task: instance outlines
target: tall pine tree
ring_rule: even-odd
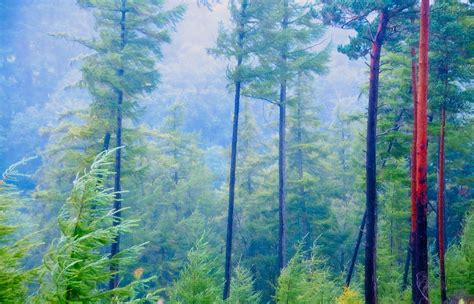
[[[122,192],[121,180],[122,170],[122,146],[127,144],[122,138],[124,118],[132,119],[136,117],[139,106],[137,99],[138,95],[149,92],[155,89],[159,81],[159,74],[155,66],[156,62],[162,57],[161,48],[162,44],[170,41],[169,29],[174,27],[184,13],[184,8],[179,6],[170,10],[165,10],[163,1],[130,1],[124,0],[116,1],[98,0],[100,1],[78,0],[78,4],[82,7],[93,11],[96,21],[96,27],[99,34],[98,39],[86,40],[75,39],[93,51],[85,60],[83,68],[84,84],[91,94],[93,98],[92,110],[103,122],[105,129],[103,149],[108,150],[111,134],[115,134],[115,151],[114,172],[114,189],[115,193],[114,206],[116,214],[113,225],[119,225],[121,220]],[[112,259],[120,250],[120,234],[117,234],[116,239],[112,244],[110,254]],[[117,274],[110,280],[109,289],[117,288],[119,282],[119,278]],[[116,272],[119,266],[112,263],[112,271]]]

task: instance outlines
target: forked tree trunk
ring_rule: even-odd
[[[414,254],[415,258],[413,266],[415,279],[412,284],[413,298],[413,302],[418,303],[429,303],[428,286],[428,263],[427,240],[427,100],[428,78],[428,56],[429,14],[429,0],[422,0],[420,11],[420,31],[418,81],[417,120],[416,159],[416,219],[414,247]]]
[[[237,151],[239,118],[240,106],[241,84],[240,77],[235,83],[234,112],[231,151],[231,160],[229,182],[228,212],[227,219],[226,249],[225,258],[225,278],[223,295],[223,299],[226,300],[230,295],[230,288],[232,272],[232,255],[233,233],[234,207],[236,175]],[[243,20],[247,6],[247,0],[243,0],[240,13],[241,17],[241,21],[239,26],[238,45],[240,49],[243,47],[244,31],[244,20]],[[242,62],[242,55],[238,55],[237,60],[237,74]]]
[[[286,191],[285,187],[286,179],[286,110],[287,86],[286,75],[283,75],[283,79],[280,84],[279,113],[279,157],[278,161],[279,173],[279,232],[278,255],[278,268],[280,272],[286,266]],[[282,22],[282,30],[285,31],[288,26],[288,0],[284,0],[283,4],[284,14]],[[281,55],[282,60],[285,66],[284,69],[286,73],[287,51],[286,46]]]
[[[115,172],[114,181],[114,191],[115,195],[114,200],[114,215],[113,226],[118,226],[121,222],[122,194],[121,193],[121,158],[122,136],[122,117],[123,95],[123,91],[119,90],[117,92],[118,96],[116,118],[116,147],[114,167]],[[125,29],[126,15],[126,0],[121,0],[121,20],[120,24],[121,28],[121,49],[125,48],[125,35],[126,27]],[[116,262],[112,261],[110,269],[112,274],[112,276],[109,282],[109,289],[111,290],[119,286],[119,266]],[[117,234],[111,246],[111,252],[110,256],[112,260],[120,251],[120,234]],[[124,71],[122,66],[118,71],[118,76],[123,78]]]
[[[365,258],[365,299],[366,303],[371,304],[377,303],[376,255],[377,213],[376,180],[376,136],[377,118],[378,96],[381,51],[389,18],[385,11],[380,11],[378,16],[379,20],[377,31],[372,44],[370,64],[370,74],[369,93],[368,108],[367,131],[366,168],[366,208],[367,216]]]
[[[438,171],[438,202],[437,211],[438,219],[437,217],[438,243],[438,250],[440,273],[440,284],[441,300],[443,304],[447,303],[446,286],[445,261],[445,236],[444,234],[445,230],[444,226],[445,222],[445,217],[444,190],[445,186],[444,173],[444,167],[445,157],[444,153],[445,129],[445,109],[442,105],[441,112],[441,125],[439,139],[439,148]]]

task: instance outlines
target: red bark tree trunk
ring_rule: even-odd
[[[420,31],[419,54],[419,68],[417,114],[416,164],[416,211],[415,244],[414,249],[415,262],[413,266],[415,273],[415,280],[412,285],[413,299],[414,303],[429,303],[428,286],[428,263],[427,240],[427,136],[427,100],[428,78],[428,58],[429,14],[429,0],[422,0],[420,11]]]

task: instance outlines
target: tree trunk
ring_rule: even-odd
[[[278,265],[280,271],[286,266],[286,201],[285,203],[286,195],[285,190],[286,168],[286,141],[285,137],[286,127],[286,81],[283,81],[280,87],[279,123],[279,159],[278,163],[279,169],[279,235],[278,258]]]
[[[346,281],[346,287],[349,287],[352,278],[355,265],[357,258],[358,253],[364,230],[367,216],[367,211],[365,211],[360,226],[357,240],[352,257],[351,262],[347,276]]]
[[[377,32],[372,44],[370,64],[370,75],[369,92],[368,109],[367,132],[366,169],[366,201],[367,223],[365,258],[365,299],[366,303],[371,304],[377,303],[376,255],[377,211],[376,182],[376,133],[378,94],[380,67],[380,60],[381,52],[388,20],[388,15],[383,11],[379,11],[379,22]]]
[[[115,195],[114,200],[114,215],[113,226],[118,226],[121,222],[122,194],[121,193],[121,158],[122,136],[122,115],[123,91],[117,90],[118,96],[116,118],[116,150],[114,166],[115,173],[114,180],[114,191]],[[109,282],[109,289],[111,290],[119,286],[119,265],[113,261],[110,268],[112,276]],[[121,23],[120,21],[121,29],[121,49],[125,48],[125,33],[126,11],[126,0],[122,0],[121,5]],[[120,251],[120,234],[117,234],[114,241],[111,246],[111,252],[110,256],[112,260]],[[119,77],[123,77],[124,71],[122,66],[118,71]]]
[[[305,195],[305,189],[303,181],[304,173],[304,153],[302,147],[303,142],[302,125],[302,121],[304,113],[301,97],[301,93],[298,91],[297,106],[297,122],[296,141],[297,149],[296,153],[297,161],[297,170],[299,182],[298,193],[299,198],[301,206],[302,214],[301,222],[302,226],[302,235],[306,238],[304,243],[306,249],[310,249],[312,242],[310,233],[311,231],[307,215]],[[302,82],[301,75],[298,75],[298,83],[301,84]]]
[[[406,255],[411,255],[412,273],[412,282],[416,282],[415,273],[413,265],[415,265],[415,256],[414,252],[415,248],[416,214],[416,177],[416,153],[417,131],[417,105],[418,101],[417,88],[417,79],[416,56],[416,51],[415,47],[411,47],[411,85],[413,104],[413,125],[412,140],[411,163],[411,190],[410,194],[411,210],[411,226],[410,241],[411,254]]]
[[[104,152],[109,150],[111,134],[110,131],[107,131],[104,136],[103,143],[102,151],[100,152]],[[97,177],[98,180],[96,184],[98,192],[101,186],[103,181],[102,182],[103,174],[98,172]],[[97,208],[96,207],[95,203],[93,203],[91,208],[93,209]]]
[[[445,263],[445,246],[444,225],[445,221],[444,216],[445,207],[444,202],[444,190],[445,186],[444,173],[444,165],[445,159],[444,152],[445,130],[445,109],[442,105],[441,112],[441,124],[439,140],[438,178],[438,202],[437,211],[438,219],[437,217],[438,229],[438,250],[440,273],[440,282],[441,300],[443,304],[447,303],[446,288]]]
[[[109,150],[111,134],[108,130],[104,136],[103,144],[103,148],[102,151],[106,151]]]
[[[239,75],[238,79],[235,83],[234,112],[231,151],[231,159],[229,183],[229,192],[227,224],[226,246],[225,261],[225,281],[223,295],[223,299],[226,300],[230,295],[230,289],[232,270],[232,254],[233,232],[234,208],[236,173],[237,151],[239,117],[240,105],[241,83],[240,76]],[[241,20],[239,28],[238,43],[240,50],[243,46],[244,30],[244,22],[243,20],[247,6],[247,1],[245,0],[242,3],[240,15],[241,15]],[[237,58],[237,73],[239,73],[239,67],[241,66],[243,58],[240,53]]]
[[[286,266],[286,201],[285,203],[286,195],[285,191],[286,169],[286,102],[286,97],[287,83],[286,79],[287,75],[285,74],[280,84],[279,113],[279,158],[278,162],[279,172],[279,233],[278,256],[278,268],[280,272]],[[288,26],[288,0],[284,0],[283,4],[284,6],[284,16],[282,22],[282,30],[285,31]],[[286,47],[282,52],[281,56],[285,66],[284,69],[286,74],[287,51]]]
[[[355,246],[348,274],[346,278],[346,284],[348,287],[352,278],[353,272],[355,266],[356,258],[357,258],[361,240],[365,226],[364,226],[366,221],[367,213],[365,210],[364,213],[363,218],[361,222],[361,227],[359,230],[358,239]],[[394,131],[398,131],[401,125],[400,123],[403,117],[404,112],[403,108],[397,117],[396,121],[394,124]],[[387,148],[387,154],[391,152],[393,145],[394,140],[391,140]],[[386,160],[385,158],[381,165],[382,168],[385,167],[387,158]]]
[[[413,301],[416,303],[429,303],[428,286],[428,263],[427,240],[427,141],[427,99],[428,77],[428,56],[429,14],[429,0],[422,0],[420,11],[420,32],[419,55],[419,68],[417,112],[417,128],[416,151],[416,220],[414,248],[415,264],[414,262],[415,280],[412,287],[413,291]]]
[[[233,219],[235,192],[236,167],[237,155],[238,127],[240,100],[241,81],[237,81],[235,84],[234,113],[233,122],[233,132],[232,137],[231,158],[230,173],[229,184],[229,198],[228,205],[227,228],[226,243],[225,266],[225,280],[223,298],[225,300],[230,296],[230,289],[232,265],[231,264],[233,235]]]

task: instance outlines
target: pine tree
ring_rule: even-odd
[[[104,122],[105,132],[103,149],[107,150],[111,134],[115,133],[115,147],[119,148],[127,144],[122,138],[124,118],[132,118],[136,117],[138,105],[136,98],[139,94],[151,92],[157,85],[159,81],[159,74],[155,67],[155,63],[162,57],[161,44],[170,41],[169,29],[174,27],[184,13],[184,8],[179,6],[168,11],[163,9],[163,1],[142,1],[138,2],[123,0],[110,2],[103,0],[99,1],[80,0],[76,2],[82,7],[93,11],[96,19],[96,25],[100,38],[91,40],[76,40],[94,52],[86,58],[82,69],[85,86],[91,94],[94,100],[91,109]],[[116,149],[114,168],[114,188],[115,194],[114,207],[117,213],[113,225],[119,225],[121,220],[122,192],[121,178],[122,172],[122,149]],[[120,252],[120,233],[111,245],[111,258]],[[116,288],[119,283],[119,277],[114,275],[109,284],[110,289]],[[112,271],[117,272],[119,265],[112,264]]]
[[[416,89],[412,82],[417,79],[413,69],[415,65],[411,40],[411,32],[414,32],[414,24],[408,23],[401,30],[401,35],[404,39],[387,43],[388,51],[384,58],[383,64],[388,67],[381,77],[380,98],[382,105],[379,110],[378,121],[380,132],[378,136],[378,157],[382,162],[378,173],[380,182],[378,187],[380,206],[380,227],[381,243],[379,247],[383,254],[381,260],[381,267],[388,268],[388,266],[397,271],[386,272],[380,275],[381,287],[383,294],[383,299],[398,298],[400,294],[400,282],[402,282],[402,291],[407,286],[411,252],[412,235],[408,229],[407,221],[409,217],[409,209],[407,209],[407,197],[413,198],[414,193],[411,188],[414,184],[413,149],[410,154],[410,139],[413,146],[414,138],[407,135],[416,132],[413,127],[415,120],[414,109],[414,93]],[[402,279],[399,278],[399,273],[403,273]]]
[[[223,207],[216,193],[216,184],[214,176],[207,162],[206,151],[198,145],[200,141],[199,134],[187,132],[185,127],[184,102],[175,102],[163,110],[165,115],[160,126],[156,129],[144,131],[143,141],[135,143],[141,150],[139,157],[129,160],[127,168],[132,168],[134,173],[128,173],[125,181],[128,188],[136,190],[128,194],[128,199],[134,202],[133,209],[127,213],[132,216],[141,218],[141,225],[137,228],[137,232],[124,238],[125,244],[149,243],[139,256],[146,274],[156,275],[157,279],[152,283],[158,288],[165,286],[175,280],[186,259],[187,252],[201,236],[203,230],[209,231],[213,237],[210,245],[213,250],[220,240],[215,233],[222,229],[219,215],[223,212]]]
[[[105,287],[107,282],[118,273],[110,270],[110,265],[117,263],[126,263],[134,260],[142,246],[136,246],[125,249],[121,253],[110,258],[104,249],[114,242],[118,234],[129,232],[131,228],[137,225],[136,221],[126,220],[122,221],[117,225],[111,225],[117,215],[115,210],[110,207],[115,195],[113,191],[105,187],[104,183],[111,174],[108,168],[111,164],[110,159],[115,150],[100,153],[88,170],[77,176],[72,190],[58,217],[58,223],[60,231],[60,238],[52,244],[47,254],[44,256],[40,290],[33,300],[37,303],[52,302],[58,303],[79,302],[100,302],[131,301],[134,297],[135,288],[145,283],[145,280],[138,280],[126,286],[109,291]]]
[[[179,277],[169,289],[170,302],[176,304],[181,303],[212,304],[221,302],[220,291],[221,286],[219,276],[218,265],[210,252],[207,244],[202,237],[188,253],[187,262],[183,269],[180,273]]]
[[[331,223],[336,223],[336,218],[331,207],[331,195],[328,190],[332,187],[331,173],[327,169],[330,165],[330,154],[326,135],[322,133],[323,128],[318,117],[322,107],[314,99],[313,87],[311,83],[312,77],[299,75],[294,91],[295,95],[288,105],[288,165],[288,240],[292,243],[297,243],[304,240],[308,250],[316,239],[321,247],[321,254],[336,259],[336,249],[341,237]]]
[[[328,161],[329,177],[331,181],[329,189],[325,191],[326,194],[328,190],[333,194],[331,202],[333,212],[336,216],[337,227],[337,231],[340,237],[336,239],[335,247],[338,247],[338,268],[342,271],[347,271],[346,281],[346,285],[349,286],[354,272],[360,245],[365,227],[365,216],[363,216],[360,224],[356,222],[360,216],[360,203],[363,193],[360,192],[361,186],[359,180],[361,163],[358,160],[362,152],[356,145],[360,144],[357,139],[356,134],[359,130],[361,123],[358,118],[359,114],[354,114],[352,109],[347,108],[346,103],[338,103],[334,111],[334,117],[329,128],[329,133],[327,138],[334,138],[339,140],[329,141],[328,149],[332,152],[328,156]],[[357,235],[356,241],[353,245],[346,242],[349,240],[353,240],[352,235]],[[346,257],[351,261],[347,264]]]
[[[463,224],[463,230],[459,244],[457,244],[449,248],[446,254],[447,288],[447,294],[451,297],[458,293],[474,294],[474,285],[471,279],[472,277],[472,270],[474,267],[474,217],[471,213],[467,214]]]
[[[465,22],[469,10],[468,5],[455,1],[439,1],[433,8],[431,31],[430,73],[432,76],[430,80],[430,104],[433,112],[438,112],[439,118],[438,160],[437,213],[437,236],[440,277],[441,299],[442,303],[447,303],[445,267],[444,257],[447,246],[447,240],[445,225],[446,221],[445,182],[445,151],[446,123],[450,121],[449,116],[467,110],[472,102],[472,94],[465,87],[472,77],[472,72],[466,66],[468,60],[472,57],[472,53],[469,49],[469,39],[473,34],[472,26]]]
[[[233,281],[232,279],[231,290],[230,295],[226,302],[230,304],[252,304],[261,302],[261,296],[259,292],[255,291],[254,287],[255,283],[251,273],[246,269],[239,265],[234,268]]]
[[[328,22],[344,28],[351,28],[357,31],[357,36],[351,38],[350,43],[338,49],[348,55],[351,60],[370,55],[370,72],[367,121],[366,174],[366,206],[367,218],[365,273],[365,299],[367,303],[377,303],[376,259],[377,213],[376,150],[378,97],[380,68],[382,49],[386,39],[392,34],[390,24],[395,23],[398,16],[413,5],[415,1],[395,1],[391,0],[381,1],[342,1],[323,1],[326,5],[322,13],[324,19]],[[374,13],[378,14],[376,19],[370,20],[366,17]]]
[[[271,1],[266,8],[272,12],[262,23],[262,36],[261,49],[257,54],[259,61],[257,69],[260,74],[259,80],[251,85],[246,95],[267,101],[278,106],[279,111],[278,130],[279,137],[278,142],[278,185],[279,209],[278,266],[280,270],[285,266],[287,258],[287,243],[286,168],[286,160],[287,104],[290,99],[291,88],[297,81],[298,74],[312,75],[317,74],[323,74],[326,70],[326,64],[328,60],[328,48],[317,48],[325,32],[324,27],[314,17],[315,6],[311,5],[302,5],[295,1],[283,0],[281,1]]]
[[[261,292],[263,302],[270,300],[273,292],[272,284],[276,281],[277,271],[275,266],[276,250],[267,250],[276,246],[277,236],[274,232],[278,224],[274,204],[277,186],[277,169],[275,165],[277,160],[277,153],[271,140],[267,139],[254,114],[256,108],[253,101],[244,99],[242,110],[241,126],[239,130],[239,165],[237,173],[237,196],[235,213],[236,225],[236,234],[234,255],[241,256],[241,265],[250,270],[255,280],[255,288]]]
[[[234,100],[234,109],[230,167],[227,224],[226,247],[225,265],[224,270],[225,281],[223,295],[224,300],[228,298],[230,294],[231,280],[232,258],[233,229],[234,225],[234,209],[236,178],[237,152],[240,106],[241,90],[242,86],[251,81],[253,77],[248,64],[249,58],[255,51],[255,37],[258,33],[259,29],[256,23],[255,15],[261,15],[263,7],[262,2],[242,0],[240,1],[230,1],[230,10],[234,29],[228,32],[221,26],[215,49],[211,49],[210,52],[216,55],[230,57],[236,62],[235,67],[229,75],[229,79],[232,83],[235,91]]]
[[[276,303],[287,303],[291,304],[302,303],[308,304],[313,303],[317,303],[321,304],[334,302],[336,297],[336,286],[327,269],[325,269],[324,261],[318,257],[316,250],[312,251],[306,260],[305,255],[299,248],[296,253],[285,268],[282,271],[278,281],[275,296]]]

